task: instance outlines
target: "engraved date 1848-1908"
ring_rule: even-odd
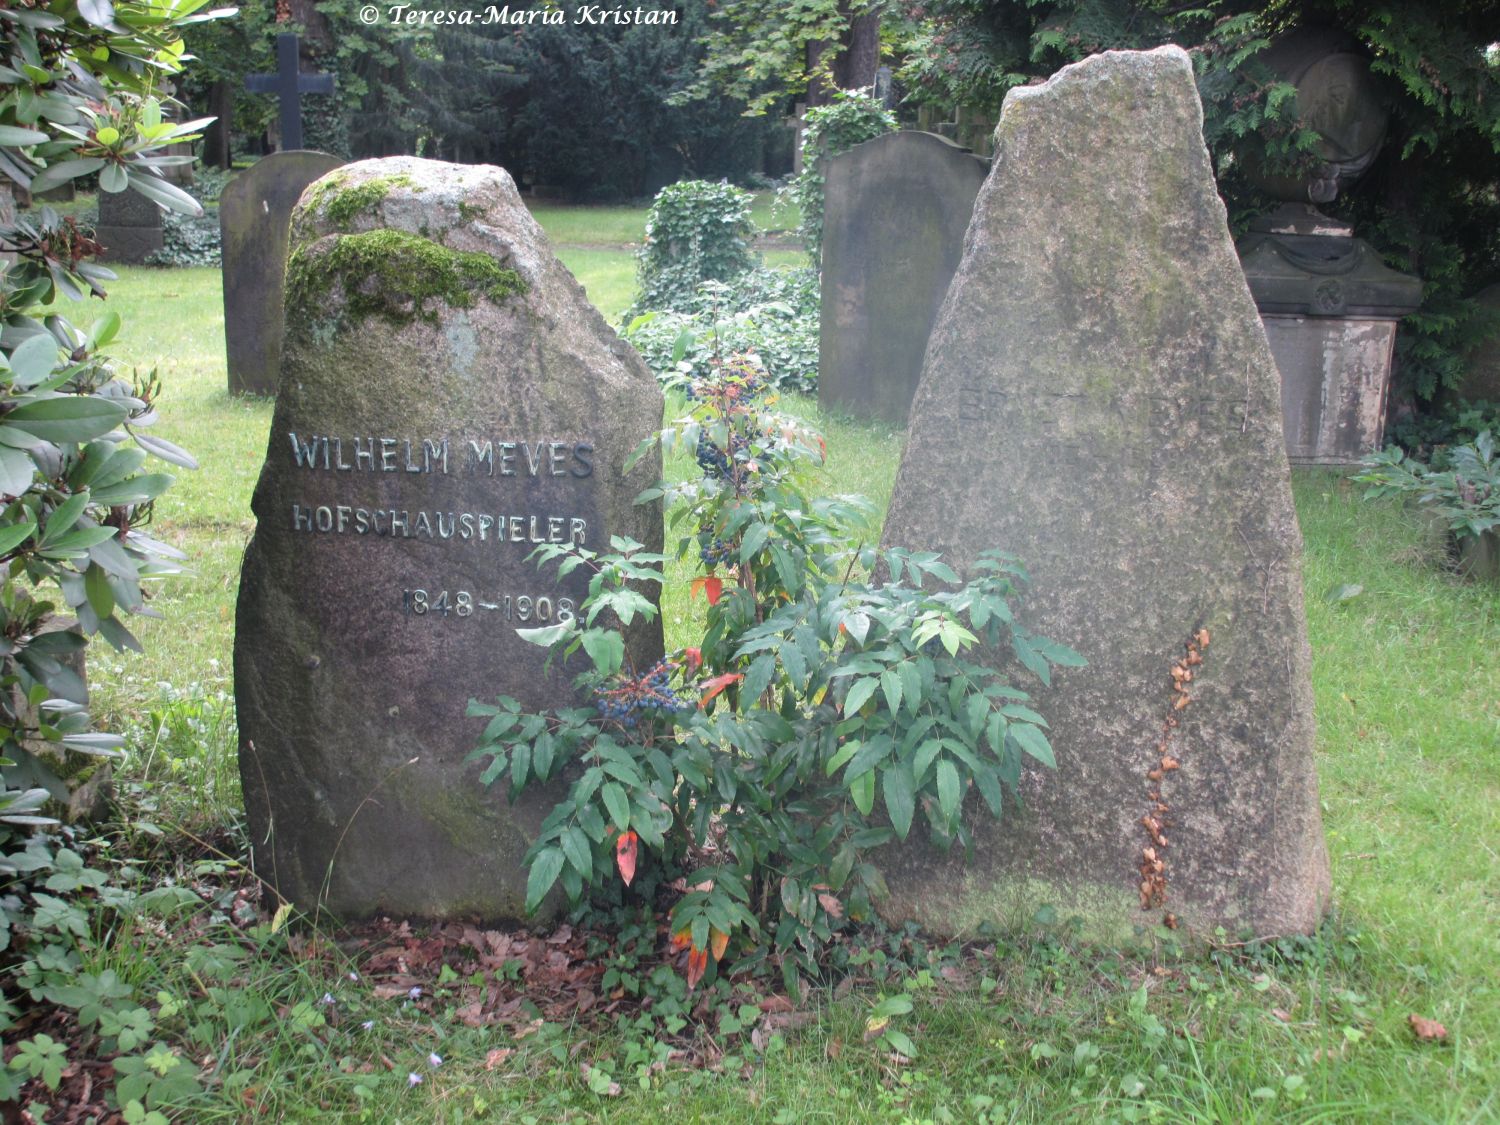
[[[543,625],[572,620],[576,605],[572,599],[564,597],[554,599],[546,595],[498,595],[486,601],[467,590],[430,590],[423,588],[402,589],[402,609],[404,613],[419,616],[468,618],[477,614],[495,614],[504,620]]]

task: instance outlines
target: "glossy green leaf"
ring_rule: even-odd
[[[915,809],[915,787],[909,763],[897,762],[887,767],[881,774],[882,786],[887,812],[899,837],[904,840],[909,832]]]
[[[870,698],[880,685],[880,681],[877,677],[869,676],[857,680],[853,682],[844,701],[843,710],[844,715],[851,716],[857,713],[864,704]]]
[[[850,784],[849,791],[856,806],[863,815],[869,816],[874,806],[876,776],[874,771],[869,771],[862,774]]]
[[[126,408],[117,402],[93,396],[64,396],[21,404],[7,416],[7,420],[16,422],[27,432],[45,440],[60,443],[82,443],[110,433],[127,418]]]
[[[1055,756],[1048,740],[1039,728],[1025,723],[1012,724],[1009,733],[1023,751],[1049,768],[1056,768]]]
[[[558,879],[565,862],[565,855],[560,847],[549,847],[542,850],[532,863],[528,875],[526,897],[526,909],[529,914],[535,912]]]
[[[0,495],[7,497],[20,496],[29,489],[35,477],[36,466],[30,455],[24,451],[5,446],[0,446]]]
[[[56,368],[60,347],[55,338],[48,332],[43,331],[29,336],[16,347],[9,357],[10,367],[15,385],[22,388],[32,388],[50,376]],[[37,431],[39,436],[48,436]]]
[[[560,839],[561,847],[568,861],[585,881],[592,878],[592,848],[588,838],[578,825],[570,825],[563,833]]]
[[[603,784],[600,790],[600,795],[614,827],[622,833],[630,828],[630,803],[624,790],[616,782],[610,781]]]
[[[945,758],[938,761],[936,772],[936,781],[940,808],[945,820],[951,825],[956,819],[962,800],[962,791],[960,778],[957,770],[952,761]]]
[[[622,667],[624,655],[624,638],[620,633],[601,629],[590,629],[583,634],[582,639],[583,646],[598,672],[606,676],[614,675]]]

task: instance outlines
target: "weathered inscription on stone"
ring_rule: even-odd
[[[593,475],[594,444],[586,441],[496,441],[489,439],[355,437],[351,439],[289,432],[292,461],[297,468],[334,473],[392,473],[455,475],[472,477],[559,478],[581,482]],[[441,510],[353,503],[311,503],[302,498],[290,502],[291,529],[300,532],[482,543],[535,545],[563,543],[580,546],[589,545],[589,518],[573,512]]]
[[[617,535],[660,549],[661,508],[633,502],[660,472],[647,458],[627,471],[626,458],[661,421],[662,401],[656,381],[630,348],[617,338],[554,256],[503,170],[396,158],[347,166],[308,192],[292,221],[282,373],[265,462],[253,503],[258,526],[243,566],[236,630],[236,694],[241,736],[241,773],[260,872],[288,901],[351,918],[383,913],[437,917],[519,918],[524,900],[523,855],[559,792],[544,788],[510,805],[503,785],[485,789],[468,757],[485,725],[465,712],[470,699],[516,698],[528,711],[578,704],[575,662],[554,661],[515,633],[572,619],[589,589],[590,572],[581,566],[564,576],[531,558],[541,545],[606,550]],[[640,616],[622,631],[631,660],[646,667],[661,655],[660,624]],[[414,309],[406,287],[413,274],[442,296]],[[480,289],[452,288],[453,277],[484,279]],[[385,270],[369,269],[370,255],[386,255]]]

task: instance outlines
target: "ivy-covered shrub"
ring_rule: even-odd
[[[807,110],[802,145],[802,170],[784,189],[801,210],[799,232],[814,266],[820,266],[827,164],[831,158],[859,144],[895,130],[897,126],[896,117],[866,90],[843,90],[835,92],[832,103]]]
[[[715,355],[745,353],[755,355],[772,386],[805,392],[815,390],[819,358],[819,277],[811,268],[785,270],[761,268],[742,275],[730,284],[711,282],[701,285],[690,303],[690,310],[646,313],[630,319],[623,332],[660,380],[708,375]]]
[[[163,217],[163,248],[146,257],[145,264],[169,267],[217,267],[221,265],[221,234],[217,218],[213,216],[196,217],[172,213]]]
[[[1000,817],[1007,788],[1014,795],[1024,755],[1054,765],[1043,718],[1028,706],[1028,695],[978,654],[1007,650],[1043,684],[1054,666],[1082,664],[1073,651],[1025,632],[1008,605],[1026,577],[1017,560],[995,552],[981,557],[965,583],[934,554],[867,549],[869,504],[852,497],[816,495],[811,475],[825,458],[822,437],[767,407],[765,373],[743,356],[717,360],[706,378],[679,381],[689,412],[656,437],[665,454],[692,451],[702,475],[646,490],[640,502],[664,499],[682,535],[676,551],[702,570],[690,586],[709,603],[702,640],[648,668],[627,666],[619,626],[657,611],[637,587],[662,581],[663,558],[617,538],[609,555],[558,546],[537,549],[540,565],[591,573],[590,591],[576,617],[550,627],[519,632],[577,675],[594,705],[525,714],[514,699],[471,703],[469,713],[490,720],[472,759],[482,762],[484,784],[507,783],[512,796],[538,782],[561,779],[568,787],[528,852],[527,908],[534,909],[558,886],[577,905],[591,889],[684,878],[686,889],[671,909],[670,925],[691,985],[735,953],[732,971],[778,966],[794,996],[801,978],[820,973],[824,951],[851,919],[866,919],[885,890],[876,849],[920,833],[942,848],[970,845],[965,805]]]
[[[757,259],[752,247],[755,229],[750,217],[752,194],[725,182],[685,181],[664,187],[655,198],[646,221],[644,244],[637,253],[638,294],[629,316],[655,310],[691,310],[696,303],[698,286],[705,281],[730,281],[753,268]]]

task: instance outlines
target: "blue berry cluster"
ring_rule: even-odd
[[[612,688],[596,690],[595,707],[605,720],[617,722],[627,729],[635,728],[642,717],[648,718],[657,713],[687,712],[695,709],[696,703],[683,698],[669,686],[670,678],[682,667],[678,661],[665,657],[637,679],[627,680]]]
[[[729,461],[724,451],[708,439],[706,433],[700,432],[696,449],[696,461],[707,475],[723,478],[729,475]]]
[[[731,563],[735,558],[735,549],[732,543],[712,535],[706,531],[699,534],[700,550],[700,557],[704,565],[711,568],[717,565]]]
[[[708,439],[705,433],[700,432],[696,450],[696,458],[699,465],[707,475],[725,479],[732,478],[735,458],[749,448],[749,439],[732,431],[729,436],[729,448],[727,452]]]

